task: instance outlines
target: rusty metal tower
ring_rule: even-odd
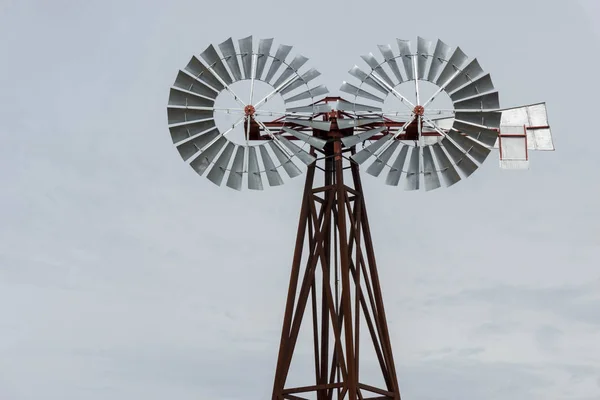
[[[355,65],[349,72],[356,84],[344,82],[340,89],[351,97],[324,97],[329,91],[322,85],[311,85],[320,72],[304,67],[308,59],[299,55],[288,60],[292,46],[280,45],[273,52],[273,39],[261,39],[255,47],[251,36],[239,40],[237,48],[231,38],[215,47],[211,45],[179,72],[170,93],[168,108],[169,128],[173,142],[183,159],[198,173],[219,186],[224,183],[233,189],[263,190],[263,177],[271,187],[302,174],[297,161],[307,169],[272,395],[272,400],[334,399],[400,399],[400,392],[360,174],[360,165],[371,160],[366,172],[377,177],[386,169],[386,184],[396,186],[401,182],[406,190],[432,189],[452,185],[471,175],[495,148],[499,149],[500,167],[514,169],[528,168],[529,150],[554,150],[544,102],[515,108],[500,108],[498,93],[476,59],[469,58],[460,48],[452,48],[439,40],[434,44],[418,37],[414,51],[409,41],[397,39],[397,52],[389,45],[379,45],[383,61],[370,54],[361,57],[369,67],[366,71]],[[305,386],[290,387],[288,378],[302,324],[312,329],[314,365]],[[375,385],[362,379],[360,359],[366,345],[375,354],[383,384]]]

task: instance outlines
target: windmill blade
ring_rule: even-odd
[[[485,110],[490,111],[499,109],[499,97],[498,92],[491,92],[461,101],[455,102],[454,105],[455,110]]]
[[[372,78],[365,72],[361,70],[358,66],[354,66],[349,72],[351,75],[382,93],[386,95],[390,92],[389,91]]]
[[[253,40],[252,36],[248,36],[250,37],[243,38],[238,41],[240,49],[242,62],[244,70],[245,79],[249,79],[253,78],[252,73],[253,44]]]
[[[458,47],[457,47],[439,76],[435,83],[439,86],[442,87],[459,71],[463,69],[469,57]]]
[[[200,54],[201,56],[213,70],[221,80],[228,84],[228,85],[232,83],[232,80],[230,76],[220,58],[213,45],[210,45],[204,52]]]
[[[353,127],[357,127],[371,124],[376,123],[380,123],[384,122],[383,118],[347,118],[343,119],[337,119],[338,129],[345,129]]]
[[[226,145],[228,141],[224,137],[220,137],[220,138],[203,151],[189,164],[199,175],[203,175],[205,171],[210,165],[221,149]]]
[[[273,38],[267,39],[260,39],[259,44],[257,56],[256,69],[255,77],[258,79],[261,79],[272,46]]]
[[[204,133],[199,136],[176,147],[180,155],[184,161],[186,161],[197,153],[216,138],[219,134],[218,129],[214,129],[205,133]]]
[[[196,79],[193,77],[182,71],[179,71],[173,86],[180,88],[187,91],[195,93],[201,96],[205,97],[214,101],[218,95],[218,92],[208,86],[201,81]]]
[[[344,137],[340,140],[344,146],[348,148],[354,146],[359,143],[367,140],[381,132],[387,128],[385,127],[379,127],[374,129],[357,134],[349,136]]]
[[[392,49],[390,45],[378,45],[378,47],[388,65],[397,79],[399,83],[403,83],[403,78],[401,74]]]
[[[462,132],[466,134],[472,138],[477,140],[489,146],[493,146],[496,141],[498,136],[498,132],[496,131],[473,125],[469,123],[465,123],[458,120],[455,120],[453,127],[453,129]]]
[[[456,166],[466,177],[470,176],[478,167],[471,159],[452,142],[448,138],[444,138],[440,144],[448,153]]]
[[[313,147],[323,150],[327,142],[327,141],[299,131],[285,127],[281,128],[286,132],[303,141]],[[318,122],[316,121],[310,121],[313,122]]]
[[[449,55],[451,51],[451,47],[447,45],[443,42],[441,40],[437,40],[436,46],[434,52],[428,73],[427,77],[427,81],[434,83],[439,72],[443,65],[448,59]]]
[[[419,146],[412,147],[410,162],[409,160],[409,167],[406,175],[405,190],[419,190],[419,171],[420,157]]]
[[[264,82],[270,83],[272,79],[281,66],[283,62],[290,52],[293,46],[284,45],[280,45],[273,59]]]
[[[446,186],[449,187],[460,181],[461,177],[460,176],[443,150],[439,143],[435,143],[432,147],[433,147],[433,151],[437,160],[441,170],[440,172],[442,176]]]
[[[378,102],[383,103],[384,99],[380,98],[344,81],[340,89],[340,91],[347,93],[352,94],[356,96],[361,97]]]
[[[431,151],[431,146],[423,146],[423,158],[424,180],[425,190],[428,191],[436,189],[441,186],[438,174],[436,169]]]
[[[312,98],[323,95],[328,93],[328,89],[324,85],[320,85],[304,92],[284,100],[285,104],[301,100]]]
[[[351,103],[343,100],[339,100],[334,103],[333,109],[343,111],[362,112],[381,113],[383,110],[379,107],[355,103]]]
[[[287,114],[302,113],[306,113],[314,115],[316,114],[325,113],[332,111],[331,103],[326,103],[324,104],[315,104],[307,106],[294,107],[285,109]]]
[[[377,151],[390,140],[394,140],[394,135],[388,134],[382,138],[374,142],[360,151],[350,157],[353,160],[358,164],[363,164],[369,157],[374,156]]]
[[[360,57],[372,68],[374,74],[378,76],[382,80],[392,87],[397,86],[390,78],[377,60],[372,53],[367,54],[369,55],[364,55]]]
[[[231,188],[240,191],[242,187],[243,171],[243,165],[245,154],[245,147],[242,146],[238,146],[231,169],[226,185]]]
[[[214,107],[214,100],[203,97],[191,92],[186,92],[181,89],[177,88],[172,88],[170,91],[168,105],[183,106]]]
[[[367,170],[367,174],[368,173],[376,177],[378,177],[382,171],[385,166],[388,162],[398,146],[400,145],[400,141],[394,140],[391,144],[380,156],[376,157],[374,162],[371,164]]]
[[[473,59],[451,82],[447,84],[445,89],[447,92],[451,92],[468,83],[472,82],[481,77],[485,74],[479,63],[477,59]]]
[[[219,45],[219,48],[224,57],[227,64],[234,77],[235,81],[238,81],[242,79],[242,77],[235,47],[231,37]]]
[[[185,68],[185,71],[189,73],[197,79],[215,89],[218,91],[225,89],[221,82],[217,79],[215,77],[201,61],[194,56]]]
[[[331,125],[331,121],[318,121],[310,120],[296,119],[288,118],[287,117],[286,122],[293,124],[299,125],[325,131],[329,131]]]
[[[284,183],[267,150],[266,145],[263,144],[259,146],[261,157],[263,161],[263,164],[265,168],[265,172],[270,186],[278,186]]]
[[[289,157],[278,147],[274,141],[269,141],[268,143],[279,162],[282,166],[290,178],[293,178],[297,176],[302,175],[300,169],[294,164],[290,157]]]
[[[463,112],[455,112],[455,119],[460,122],[468,123],[483,126],[489,129],[499,129],[502,116],[502,112],[496,111],[489,112],[479,112],[475,113]]]
[[[217,186],[221,186],[223,179],[233,153],[235,146],[232,142],[228,142],[225,148],[206,177]]]
[[[386,178],[386,184],[392,186],[398,186],[404,166],[405,162],[408,152],[408,146],[403,146],[400,151]]]
[[[494,90],[494,88],[490,74],[487,74],[472,82],[466,86],[460,89],[450,93],[450,97],[453,102],[457,102],[473,96],[476,96],[484,93],[489,92]]]
[[[248,188],[251,190],[263,190],[262,178],[261,175],[255,146],[249,146],[248,149]]]
[[[410,46],[410,41],[407,40],[397,39],[397,42],[401,59],[403,63],[407,79],[408,80],[414,80],[414,74],[412,60],[412,54]]]
[[[291,151],[293,155],[299,158],[303,163],[307,165],[311,165],[317,158],[302,149],[284,137],[280,135],[276,135],[277,140],[278,140]]]
[[[199,110],[184,108],[167,108],[168,124],[170,125],[174,124],[187,123],[191,123],[195,122],[209,119],[213,119],[213,112],[206,110]]]
[[[287,80],[290,76],[298,71],[309,59],[301,55],[297,55],[283,72],[273,85],[273,86],[277,88]]]
[[[176,144],[193,136],[202,132],[206,131],[210,129],[215,129],[216,127],[215,121],[211,119],[178,126],[173,127],[169,127],[173,143]]]
[[[427,71],[426,70],[428,58],[430,56],[430,52],[431,42],[424,39],[418,36],[417,41],[417,78],[423,80],[421,79],[425,79]]]
[[[469,155],[474,159],[481,164],[485,161],[491,150],[487,148],[465,136],[455,131],[451,131],[446,134],[456,143],[456,144],[462,148],[465,153]]]
[[[312,68],[305,73],[299,78],[301,79],[296,80],[286,87],[280,91],[281,96],[313,80],[322,74],[314,68]]]

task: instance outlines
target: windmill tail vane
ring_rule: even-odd
[[[239,191],[243,189],[262,190],[266,184],[276,186],[307,172],[272,393],[272,400],[333,399],[400,399],[400,393],[360,173],[362,169],[374,177],[382,176],[386,184],[414,191],[450,187],[474,173],[494,149],[498,151],[501,169],[527,169],[530,150],[554,150],[545,102],[510,108],[501,108],[497,89],[477,60],[439,40],[434,42],[418,37],[416,42],[397,39],[395,45],[378,45],[378,56],[371,53],[361,56],[363,66],[355,65],[349,71],[349,82],[343,81],[339,89],[346,97],[330,96],[327,87],[317,83],[320,74],[303,55],[294,55],[292,46],[275,44],[272,38],[255,41],[251,36],[234,41],[231,37],[217,46],[211,45],[179,71],[170,90],[167,111],[170,136],[181,157],[197,174],[206,176],[212,183]],[[302,326],[310,328],[314,356],[303,386],[291,386],[289,378]],[[369,383],[361,371],[363,355],[369,351],[379,370],[380,384]]]

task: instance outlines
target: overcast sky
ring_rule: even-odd
[[[494,79],[504,107],[546,101],[557,152],[532,154],[530,171],[501,171],[495,154],[466,182],[431,192],[406,192],[365,174],[364,183],[403,399],[599,400],[600,394],[600,191],[597,115],[600,53],[600,8],[598,1],[468,0],[283,2],[274,0],[242,1],[64,1],[0,0],[0,343],[0,400],[202,399],[248,400],[269,398],[304,178],[259,193],[218,188],[186,167],[171,144],[166,122],[166,100],[177,70],[209,44],[253,35],[292,45],[323,73],[322,80],[334,95],[348,71],[363,55],[397,39],[439,38],[477,58]]]

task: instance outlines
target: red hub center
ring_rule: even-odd
[[[246,107],[245,105],[244,111],[246,116],[254,116],[255,112],[256,111],[254,106],[252,105],[247,105]]]
[[[425,111],[424,107],[420,105],[417,105],[414,109],[414,111],[413,111],[415,115],[420,116],[424,115],[424,111]]]

